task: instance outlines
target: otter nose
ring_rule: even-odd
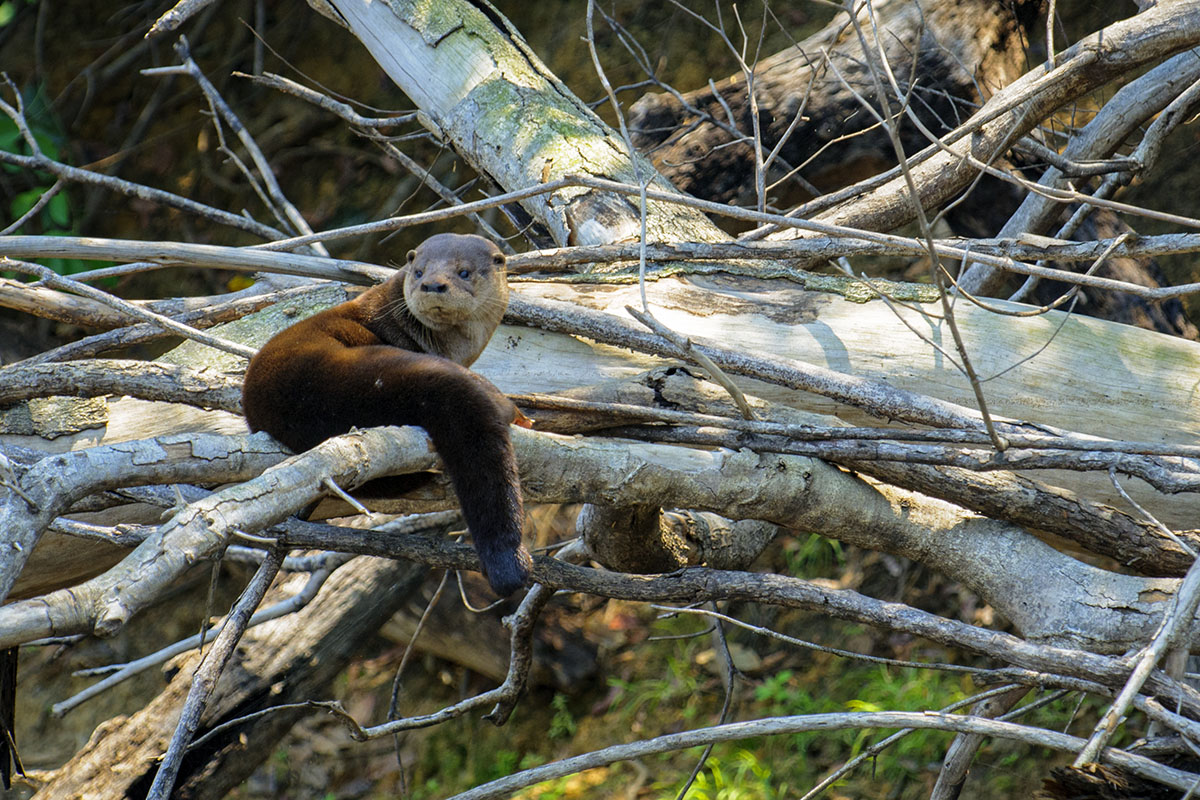
[[[448,282],[443,281],[427,281],[420,284],[420,289],[422,292],[439,294],[447,292],[449,288]]]

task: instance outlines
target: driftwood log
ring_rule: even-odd
[[[309,605],[296,614],[250,629],[225,674],[202,722],[201,735],[226,722],[266,708],[296,703],[300,706],[274,712],[228,728],[186,757],[174,797],[192,800],[219,800],[251,774],[276,743],[300,718],[318,709],[304,706],[305,701],[327,699],[330,683],[427,576],[422,567],[392,560],[361,557],[337,570]],[[178,720],[179,712],[201,658],[194,652],[171,665],[175,675],[165,691],[131,717],[109,721],[73,759],[53,773],[35,796],[46,800],[77,797],[127,797],[145,793]]]
[[[748,451],[564,440],[543,434],[517,432],[530,498],[548,501],[600,501],[628,508],[658,507],[665,500],[791,524],[931,562],[1003,606],[1033,640],[1125,650],[1145,640],[1178,582],[1076,566],[1020,529],[1035,517],[1016,519],[1015,503],[997,502],[999,484],[1089,510],[1088,526],[1101,515],[1094,506],[1118,501],[1106,477],[1042,471],[973,485],[952,499],[962,507],[928,499],[939,482],[968,486],[957,472],[879,474],[901,488],[879,487],[805,455],[758,456]],[[556,191],[526,197],[521,213],[538,224],[535,235],[557,244],[602,244],[635,239],[641,226],[633,184],[652,175],[649,161],[632,162],[621,141],[534,59],[517,35],[468,4],[445,3],[446,17],[430,18],[404,6],[338,1],[320,6],[361,37],[442,136],[481,173],[508,190],[532,190],[542,183],[564,180]],[[915,330],[944,343],[949,337],[929,288],[894,287],[911,305],[893,310],[854,280],[806,278],[783,283],[730,262],[726,275],[664,275],[646,288],[656,318],[707,347],[753,396],[825,418],[883,425],[884,407],[834,393],[800,391],[792,384],[757,380],[719,345],[732,342],[752,359],[776,358],[771,368],[824,367],[824,378],[870,378],[869,388],[894,401],[896,389],[921,393],[940,414],[978,424],[968,383]],[[1053,427],[1104,438],[1191,444],[1200,430],[1192,389],[1200,350],[1190,342],[1106,322],[1059,315],[1012,319],[962,305],[955,312],[978,371],[996,377],[985,385],[993,410],[1021,432]],[[507,392],[550,392],[630,378],[662,363],[636,335],[624,307],[638,304],[637,290],[628,286],[538,282],[517,286],[509,320],[477,366]],[[978,93],[981,116],[969,138],[984,149],[971,156],[987,160],[1031,128],[1014,125],[1015,107],[1026,103],[1036,117],[1132,68],[1154,63],[1200,42],[1200,3],[1165,4],[1063,53],[1051,73],[1010,74],[1012,31],[997,23],[991,51],[964,54],[964,64],[996,69],[996,85]],[[105,430],[55,441],[61,451],[89,435],[96,443],[138,439],[165,429],[241,431],[235,413],[148,414],[141,400],[111,401]],[[731,240],[696,207],[666,202],[683,198],[666,180],[653,179],[647,224],[649,240],[726,243]],[[890,229],[912,215],[897,177],[872,192],[846,197],[816,218],[829,224]],[[936,207],[972,180],[964,155],[931,149],[915,163],[925,200]],[[1130,491],[1173,528],[1192,529],[1200,503],[1192,492],[1165,493],[1131,480]],[[1075,597],[1021,609],[1023,570],[1048,562],[1072,577],[1061,582]],[[134,746],[135,726],[104,738],[89,767],[78,759],[56,776],[57,786],[82,786],[78,776],[120,754],[161,752]],[[286,321],[279,311],[259,316],[257,329],[227,329],[222,333],[252,346]],[[26,640],[19,616],[34,604],[17,603],[0,610],[0,629],[14,641]],[[125,618],[73,617],[71,632],[110,631]],[[369,432],[351,441],[369,456],[401,447]],[[781,486],[779,496],[748,507],[746,486]],[[1085,610],[1078,598],[1101,583],[1107,608]],[[222,750],[194,774],[220,775],[233,750]],[[429,458],[419,437],[401,455],[425,469]],[[8,579],[24,564],[24,551],[0,554]],[[264,734],[244,757],[248,762],[269,752],[271,738]],[[616,186],[567,181],[581,173],[623,183]],[[984,520],[962,509],[1012,513],[1008,520]],[[154,566],[143,547],[126,565]],[[48,486],[25,486],[40,500],[54,499]],[[645,470],[647,484],[630,486],[624,476]],[[971,506],[970,492],[991,498],[991,507]],[[19,523],[31,515],[16,502],[8,509]],[[1054,506],[1065,527],[1086,526]],[[349,445],[340,441],[317,455],[332,457]],[[232,356],[220,365],[236,375],[242,364]],[[171,572],[154,572],[153,581],[169,585]],[[402,593],[378,583],[374,589],[391,598]],[[543,564],[547,586],[562,577]],[[172,522],[157,531],[163,538],[182,526]],[[222,542],[204,539],[202,558]],[[271,514],[246,511],[256,523]],[[565,466],[579,475],[562,483]],[[326,679],[313,677],[308,696]],[[19,530],[33,542],[42,532]],[[46,444],[37,437],[7,441]],[[994,550],[975,549],[985,537]]]
[[[840,15],[822,31],[786,50],[760,61],[753,76],[763,151],[779,153],[764,181],[775,186],[769,201],[784,208],[804,201],[801,217],[835,206],[842,189],[896,166],[897,154],[885,130],[863,108],[861,97],[880,104],[856,30]],[[877,36],[869,26],[862,32],[871,46],[878,40],[902,91],[911,94],[911,109],[927,130],[941,137],[956,128],[995,92],[1023,73],[1029,61],[1029,45],[1042,21],[1042,1],[950,0],[935,3],[873,2]],[[649,154],[660,174],[691,195],[722,202],[753,202],[756,181],[754,147],[744,134],[754,128],[745,74],[737,74],[683,95],[662,92],[645,95],[631,107],[630,124],[636,146]],[[956,234],[966,237],[996,237],[1021,203],[1024,193],[1013,184],[984,173],[976,185],[946,211],[946,221]],[[1177,299],[1153,303],[1120,292],[1085,293],[1078,312],[1196,340],[1200,334]],[[1105,263],[1096,274],[1151,287],[1168,285],[1154,258],[1115,257]],[[1076,236],[1083,241],[1114,237],[1131,229],[1111,211],[1097,208]],[[999,160],[1036,180],[1046,164],[1030,146]],[[929,139],[905,115],[898,115],[898,128],[905,153],[914,154],[928,147]],[[1019,232],[1051,235],[1078,206],[1072,205]],[[1043,281],[1031,298],[1040,304],[1051,303],[1070,288],[1053,281]],[[1114,138],[1107,153],[1090,153],[1092,158],[1109,158],[1122,139]],[[991,295],[1020,284],[1011,280],[988,288]],[[1165,104],[1170,93],[1159,90]],[[1178,76],[1183,83],[1191,72]]]

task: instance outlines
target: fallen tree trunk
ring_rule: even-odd
[[[279,738],[301,718],[318,710],[306,701],[327,698],[334,678],[423,580],[427,572],[419,566],[400,561],[362,557],[336,570],[311,603],[300,612],[251,629],[225,672],[201,725],[200,736],[217,726],[267,708],[295,703],[301,706],[281,710],[226,729],[187,756],[173,796],[182,800],[220,800],[273,753]],[[194,652],[173,665],[176,672],[168,687],[144,708],[128,718],[113,720],[68,762],[49,775],[34,797],[50,800],[73,797],[127,797],[145,793],[175,727],[194,672],[202,659]]]
[[[742,381],[747,388],[777,402],[858,421],[869,407],[867,390],[908,389],[896,418],[915,416],[915,406],[936,408],[950,418],[978,424],[970,389],[948,362],[946,323],[930,312],[934,294],[926,288],[891,287],[909,293],[914,307],[889,307],[854,280],[812,280],[826,291],[805,291],[793,285],[723,277],[671,277],[652,282],[646,292],[657,317],[685,335],[737,345],[746,360],[773,358],[773,366],[825,365],[824,379],[860,380],[863,394],[809,395],[782,381]],[[415,98],[438,78],[447,80],[435,97],[425,93],[429,118],[482,171],[512,190],[582,171],[635,182],[651,173],[624,163],[620,141],[552,80],[513,36],[470,5],[440,4],[437,20],[406,7],[337,2],[342,20],[375,46]],[[1199,426],[1187,379],[1200,361],[1200,351],[1190,343],[1110,324],[1053,314],[1032,318],[1006,317],[960,306],[957,311],[970,354],[989,381],[984,388],[999,413],[1014,418],[1022,431],[1047,425],[1108,438],[1191,443]],[[547,298],[602,312],[600,324],[544,331],[514,325],[501,330],[478,367],[509,391],[555,390],[627,375],[659,361],[654,356],[629,354],[605,326],[628,332],[623,307],[637,302],[629,286],[580,287],[563,284],[530,284],[518,287],[512,322],[541,320]],[[990,522],[901,491],[878,492],[871,498],[896,519],[889,530],[873,531],[871,508],[852,501],[873,491],[852,476],[813,461],[830,482],[854,482],[850,514],[829,513],[838,503],[804,505],[798,493],[780,492],[770,517],[933,562],[950,574],[1019,552],[1028,572],[1052,553],[1012,525]],[[1062,624],[1064,610],[1036,608],[1020,622],[1033,637],[1121,649],[1137,645],[1153,627],[1174,583],[1105,574],[1118,595],[1097,628],[1080,631]],[[606,242],[632,238],[639,228],[638,210],[627,185],[612,195],[592,186],[569,188],[527,201],[526,210],[557,243]],[[614,475],[592,467],[575,484],[576,495],[540,494],[536,471],[555,468],[541,461],[530,466],[530,498],[626,502],[633,507],[652,507],[665,493],[637,494],[635,461]],[[679,210],[665,194],[651,199],[649,239],[728,240],[694,208]],[[1017,618],[1028,581],[1008,564],[978,586]],[[1041,109],[1108,73],[1081,77],[1072,57],[1064,57],[1061,85],[1031,79]],[[1131,23],[1111,33],[1138,59],[1151,60],[1189,40],[1176,30],[1159,50],[1145,44]],[[687,489],[680,502],[701,507],[713,501],[713,469],[690,478],[681,470],[669,482]],[[1142,488],[1160,517],[1176,525],[1196,518],[1192,493],[1171,500]],[[757,456],[726,449],[657,448],[692,464],[706,460],[737,466]],[[761,508],[743,484],[726,488],[721,510],[751,516]],[[142,586],[114,585],[114,594],[147,603],[171,576],[164,571]],[[156,541],[127,563],[184,560],[180,551]],[[198,520],[192,540],[205,553],[222,545]],[[147,435],[146,426],[121,429],[113,416],[106,434],[113,440]],[[994,529],[999,552],[973,549],[975,533]],[[944,528],[960,535],[954,549],[932,553]],[[128,618],[116,608],[95,627],[107,633]],[[1095,497],[1094,487],[1072,474],[1054,478]],[[242,497],[247,520],[268,491],[256,484],[257,496]],[[802,477],[810,461],[790,457],[776,462]],[[618,462],[640,448],[620,443],[606,462]],[[254,337],[277,328],[283,320],[266,315]],[[935,508],[943,512],[939,524],[920,525],[923,513]],[[102,758],[135,757],[149,750],[115,749]],[[70,630],[83,630],[97,620],[82,611]],[[864,219],[887,219],[897,211],[894,203],[879,216],[860,209]],[[1171,5],[1186,22],[1197,3]],[[1160,26],[1167,11],[1154,11],[1141,22]],[[537,444],[533,434],[515,434],[523,449]],[[1120,666],[1106,662],[1108,680],[1116,683]],[[749,486],[766,485],[769,475],[755,473]],[[890,536],[891,542],[855,538],[861,534]],[[1136,624],[1120,615],[1136,607]],[[299,479],[284,487],[299,497]],[[241,425],[232,415],[216,424]],[[316,488],[305,484],[305,502]]]

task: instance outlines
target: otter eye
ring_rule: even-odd
[[[413,272],[414,277],[418,279],[422,278],[424,271],[421,269],[415,269]]]
[[[470,270],[464,268],[459,271],[458,275],[460,278],[465,280],[470,278],[471,274]]]

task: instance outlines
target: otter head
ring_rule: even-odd
[[[489,335],[502,318],[508,297],[504,255],[494,243],[477,235],[438,234],[426,240],[407,255],[403,290],[407,307],[416,319],[432,331],[440,331],[465,325],[476,326],[487,325]]]

